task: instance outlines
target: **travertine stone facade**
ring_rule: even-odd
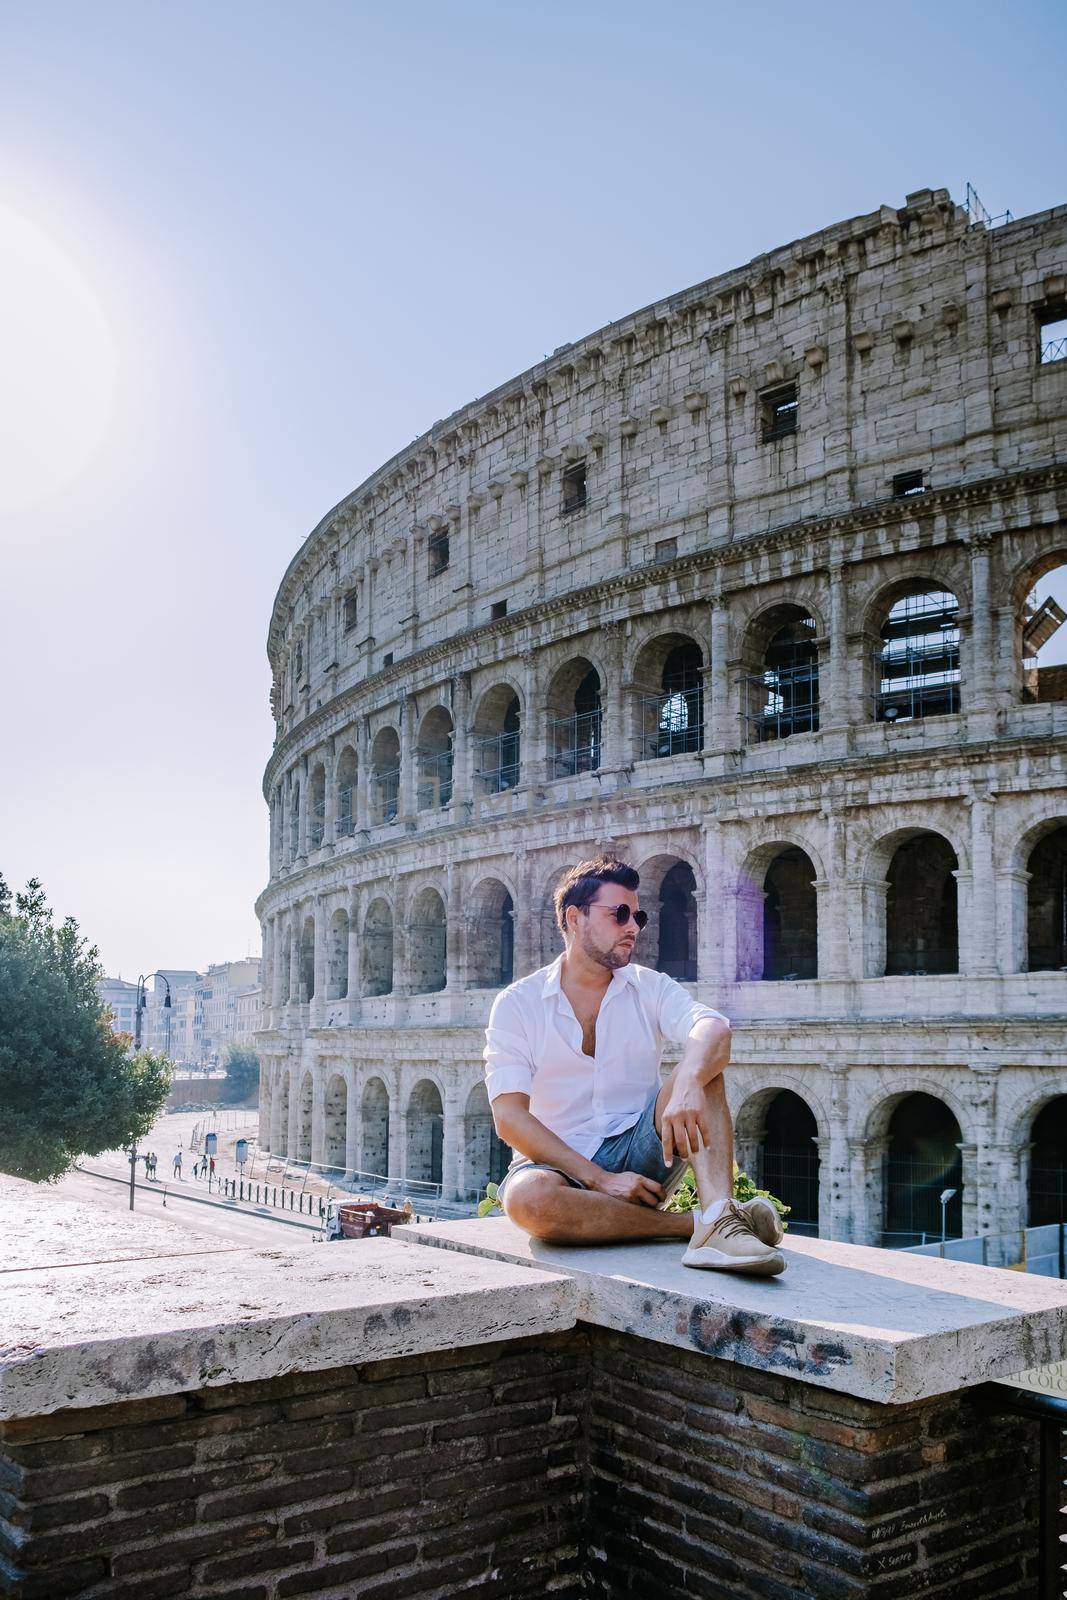
[[[439,1180],[447,1197],[474,1193],[498,1164],[481,1077],[482,1030],[494,989],[556,953],[549,898],[560,869],[599,846],[615,847],[638,865],[651,918],[640,959],[665,966],[736,1022],[731,1091],[741,1159],[768,1177],[803,1166],[822,1233],[864,1241],[930,1224],[907,1196],[947,1180],[963,1191],[949,1222],[966,1233],[1007,1231],[1025,1221],[1034,1118],[1067,1088],[1062,872],[1067,853],[1067,703],[1034,694],[1026,599],[1037,580],[1067,560],[1066,360],[1041,360],[1041,326],[1062,315],[1067,291],[1067,206],[994,229],[973,225],[943,190],[926,191],[783,248],[598,331],[431,428],[326,516],[294,557],[278,591],[268,638],[277,738],[263,781],[271,816],[270,882],[257,903],[264,933],[263,1140],[274,1152],[405,1183]],[[908,1095],[938,1100],[944,1123],[936,1151],[908,1132]],[[809,1110],[783,1134],[779,1090],[791,1090]]]

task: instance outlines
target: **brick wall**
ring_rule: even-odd
[[[226,1387],[1,1425],[0,1469],[0,1594],[31,1600],[209,1597],[215,1600],[284,1600],[297,1596],[394,1600],[440,1596],[467,1585],[483,1598],[580,1594],[580,1417],[589,1357],[583,1336],[563,1335]]]
[[[996,1415],[976,1391],[908,1406],[880,1406],[708,1357],[596,1329],[431,1356],[416,1357],[4,1424],[0,1452],[0,1592],[17,1600],[185,1596],[190,1600],[342,1600],[433,1600],[460,1592],[489,1600],[548,1595],[660,1600],[683,1594],[703,1600],[1019,1600],[1034,1593],[1036,1550],[1036,1432],[1028,1419]]]
[[[948,1600],[1021,1600],[1036,1593],[1037,1442],[1033,1423],[990,1413],[989,1403],[976,1390],[907,1406],[882,1406],[673,1348],[598,1331],[593,1338],[588,1429],[591,1593],[609,1599],[682,1595],[714,1600],[906,1600],[920,1596]]]

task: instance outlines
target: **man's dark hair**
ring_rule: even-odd
[[[553,893],[556,919],[561,932],[566,932],[565,912],[569,905],[582,909],[593,901],[602,885],[612,883],[631,891],[636,891],[640,881],[638,872],[630,865],[615,857],[599,856],[593,859],[579,862],[568,871]]]

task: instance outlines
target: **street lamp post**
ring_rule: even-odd
[[[169,1014],[172,1002],[169,981],[163,973],[158,970],[148,975],[139,975],[135,997],[135,1017],[134,1046],[135,1052],[139,1052],[141,1045],[142,1023],[142,1012],[146,1006],[145,985],[148,977],[161,977],[166,987],[164,1007],[168,1014],[167,1019],[168,1026],[170,1021]],[[135,1208],[135,1186],[137,1153],[136,1140],[132,1140],[130,1148],[130,1175],[129,1208],[132,1212]]]
[[[947,1224],[946,1217],[948,1204],[958,1191],[954,1188],[947,1188],[941,1192],[940,1198],[941,1212],[941,1257],[943,1258],[945,1249]]]

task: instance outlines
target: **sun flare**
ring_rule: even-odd
[[[117,381],[117,355],[114,338],[94,292],[73,259],[39,227],[12,211],[0,206],[0,463],[0,513],[18,512],[51,495],[74,480],[95,458],[110,428],[115,408]]]

